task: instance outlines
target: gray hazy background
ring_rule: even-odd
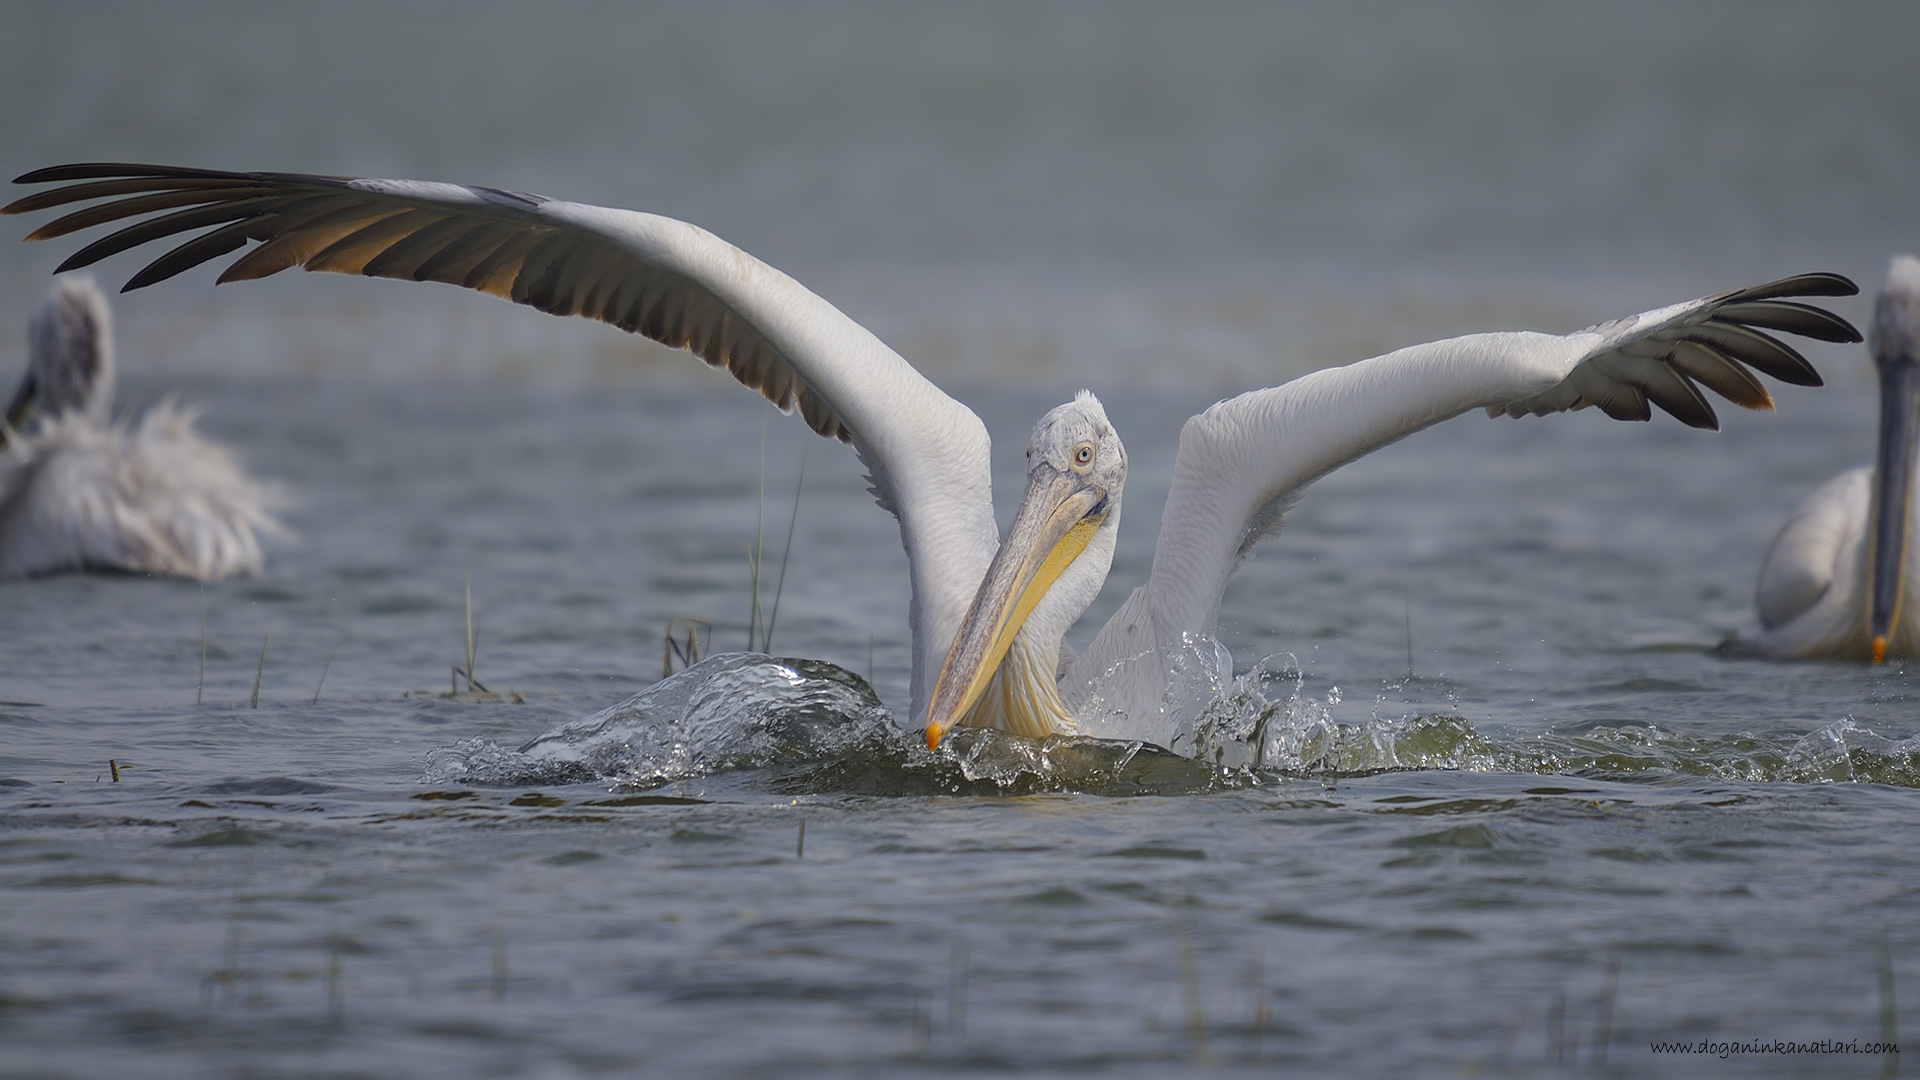
[[[1719,288],[1819,266],[1876,282],[1890,250],[1920,246],[1920,83],[1912,72],[1920,9],[1913,4],[1275,5],[494,4],[6,3],[0,49],[0,173],[95,159],[459,180],[662,213],[707,227],[809,283],[944,381],[1033,373],[1045,382],[1107,384],[1173,379],[1227,392],[1444,334],[1515,326],[1557,330]],[[641,367],[687,368],[603,327],[563,325],[445,289],[347,281],[269,283],[214,291],[207,270],[127,300],[120,309],[136,371],[187,372],[354,370],[595,376]],[[77,244],[15,245],[31,224],[9,220],[0,250],[0,355],[10,358],[43,275]],[[145,260],[125,255],[100,270],[118,284]]]

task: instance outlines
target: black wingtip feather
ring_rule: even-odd
[[[1727,298],[1728,302],[1735,302],[1804,296],[1841,297],[1857,295],[1860,289],[1852,280],[1842,275],[1828,272],[1816,272],[1781,279],[1736,292]]]
[[[1858,329],[1841,317],[1816,306],[1776,299],[1772,300],[1725,304],[1715,309],[1713,318],[1754,328],[1765,328],[1828,342],[1843,344],[1857,344],[1864,339]]]
[[[240,221],[201,235],[178,246],[152,262],[131,278],[121,289],[122,294],[168,279],[193,267],[232,252],[247,243],[247,230],[252,222]]]
[[[33,184],[109,178],[153,177],[194,177],[244,179],[248,174],[205,169],[141,164],[96,162],[67,164],[34,170],[15,178],[13,182],[19,184]]]
[[[1678,372],[1672,372],[1674,381],[1664,387],[1652,382],[1642,388],[1646,399],[1685,425],[1697,429],[1716,431],[1720,429],[1718,418],[1711,405],[1690,378]]]
[[[1798,386],[1817,387],[1824,384],[1817,370],[1793,347],[1768,334],[1734,323],[1710,320],[1686,331],[1683,335],[1687,339],[1713,346],[1731,358],[1782,382]]]

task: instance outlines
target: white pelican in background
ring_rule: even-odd
[[[1887,655],[1920,656],[1920,551],[1908,542],[1913,531],[1915,460],[1920,448],[1920,382],[1916,382],[1916,363],[1920,361],[1920,259],[1905,255],[1894,258],[1876,305],[1872,350],[1881,388],[1881,416],[1876,463],[1842,473],[1815,491],[1791,515],[1772,544],[1761,571],[1756,597],[1759,631],[1749,635],[1764,655],[1777,658],[1833,658],[1883,660]]]
[[[125,288],[139,288],[261,240],[222,272],[220,282],[257,278],[292,268],[449,283],[490,293],[558,315],[584,315],[692,352],[859,453],[880,504],[897,516],[911,569],[912,713],[931,747],[956,724],[1000,728],[1031,737],[1063,732],[1114,736],[1160,714],[1182,652],[1211,631],[1228,578],[1307,484],[1345,462],[1472,407],[1517,416],[1596,406],[1614,418],[1646,420],[1654,403],[1694,427],[1718,426],[1698,384],[1752,409],[1772,404],[1748,366],[1795,385],[1821,382],[1805,359],[1761,330],[1780,330],[1828,340],[1860,340],[1846,321],[1783,297],[1853,295],[1853,283],[1831,274],[1804,275],[1610,322],[1570,336],[1495,332],[1417,346],[1220,402],[1185,424],[1151,573],[1082,655],[1062,665],[1062,636],[1096,596],[1111,566],[1127,458],[1097,399],[1086,393],[1042,417],[1027,446],[1028,488],[1003,543],[996,528],[989,488],[989,439],[982,423],[869,332],[789,277],[702,229],[667,218],[487,188],[420,182],[86,163],[40,170],[18,182],[66,184],[15,201],[8,214],[103,198],[39,228],[28,239],[55,237],[122,218],[142,218],[76,252],[64,270],[185,230],[206,230],[136,273]]]
[[[281,531],[270,511],[277,493],[246,476],[225,449],[200,437],[193,429],[194,414],[166,400],[149,409],[137,424],[110,422],[115,373],[110,314],[106,301],[89,277],[58,278],[30,322],[28,368],[6,409],[0,433],[0,578],[81,569],[100,569],[212,579],[259,572],[264,562],[257,533]]]

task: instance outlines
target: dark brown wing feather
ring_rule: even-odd
[[[239,173],[160,166],[90,163],[42,169],[18,178],[17,183],[63,183],[0,208],[0,214],[27,213],[89,200],[108,200],[67,214],[33,232],[28,239],[52,238],[130,218],[139,219],[80,249],[59,268],[78,268],[141,245],[183,233],[196,233],[134,274],[122,291],[148,286],[257,242],[219,275],[220,283],[264,277],[298,265],[310,270],[445,283],[489,293],[557,315],[583,315],[694,353],[787,410],[797,408],[815,432],[851,442],[846,425],[764,335],[697,281],[648,263],[614,242],[539,216],[542,198],[483,188],[461,189],[471,202],[373,190],[342,177],[270,173]]]
[[[1773,400],[1754,370],[1794,385],[1820,386],[1821,376],[1799,352],[1765,331],[1779,331],[1831,342],[1859,342],[1860,334],[1849,322],[1823,309],[1785,299],[1798,296],[1848,296],[1859,292],[1853,282],[1836,274],[1818,273],[1795,276],[1593,328],[1609,340],[1557,386],[1529,398],[1489,408],[1489,414],[1528,415],[1592,406],[1622,420],[1646,420],[1656,405],[1689,426],[1717,430],[1718,420],[1701,386],[1747,409],[1771,409]],[[1649,315],[1661,320],[1650,329],[1640,328]]]

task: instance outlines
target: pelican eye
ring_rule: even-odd
[[[1077,448],[1073,459],[1075,464],[1081,466],[1089,465],[1092,461],[1094,456],[1094,448],[1089,444],[1083,444]]]

